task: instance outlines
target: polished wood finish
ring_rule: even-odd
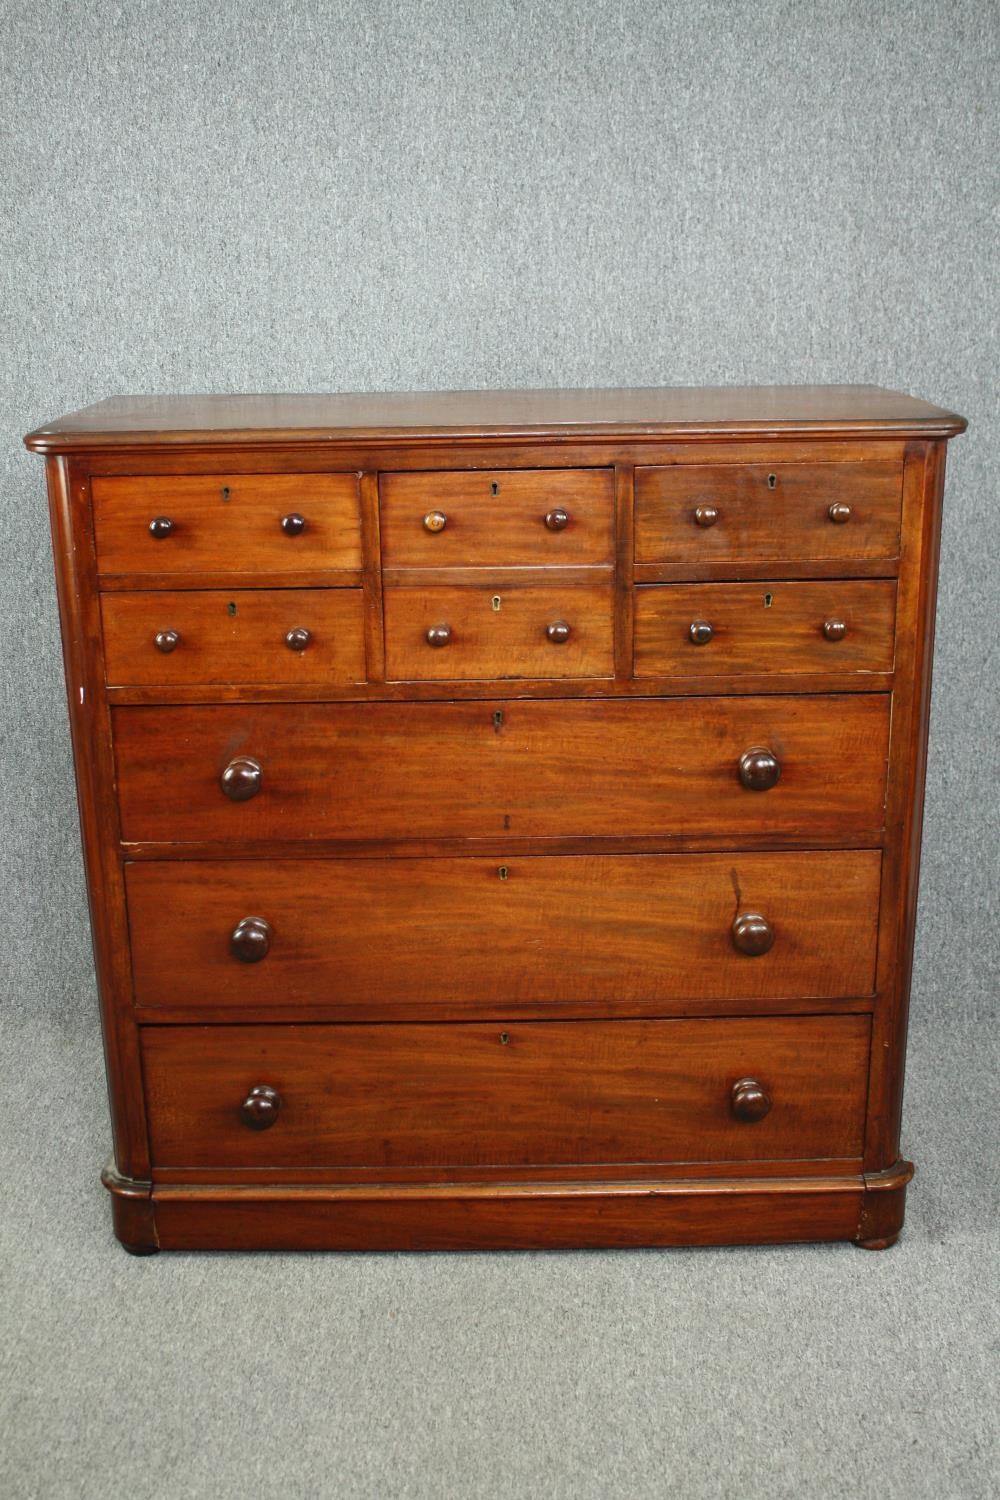
[[[612,563],[614,545],[613,474],[612,470],[483,470],[468,472],[392,473],[380,475],[382,555],[386,567],[436,567],[573,566]]]
[[[156,1165],[223,1166],[322,1164],[351,1167],[614,1163],[765,1159],[858,1155],[863,1137],[868,1017],[549,1023],[463,1025],[297,1027],[149,1028],[143,1031],[143,1065],[147,1081],[153,1160]],[[244,1124],[245,1079],[263,1072],[282,1096],[280,1117],[264,1141]],[[774,1093],[771,1112],[737,1107],[733,1093],[752,1068]]]
[[[890,700],[882,694],[827,698],[786,696],[621,702],[494,699],[470,703],[281,705],[121,708],[113,710],[123,838],[150,843],[349,840],[507,839],[601,837],[711,838],[718,830],[731,846],[753,835],[808,843],[881,842]],[[261,796],[236,809],[220,794],[219,779],[234,756],[249,756],[263,768]],[[765,750],[779,759],[786,772],[771,791],[749,793],[740,776],[744,753]]]
[[[96,478],[92,485],[98,563],[100,576],[157,574],[161,577],[216,570],[235,580],[262,572],[293,573],[303,569],[357,569],[361,564],[358,480],[355,474],[266,475],[154,475]]]
[[[104,1175],[120,1240],[137,1255],[165,1247],[402,1248],[740,1243],[833,1237],[883,1249],[899,1234],[911,1166],[900,1158],[899,1122],[915,910],[945,440],[964,429],[961,417],[892,392],[843,387],[716,391],[445,393],[376,396],[128,398],[107,402],[30,434],[28,447],[46,453],[63,638],[112,1110],[115,1162]]]
[[[792,464],[784,462],[778,448],[772,465],[698,464],[641,468],[636,472],[636,562],[656,562],[664,558],[694,566],[739,560],[804,559],[838,562],[849,576],[853,559],[893,559],[898,555],[902,480],[902,462]]]
[[[482,586],[411,588],[389,587],[385,594],[386,672],[394,680],[504,679],[514,677],[611,677],[614,667],[613,644],[614,599],[611,584],[559,586],[555,572],[551,582],[538,586],[507,585],[498,573]],[[556,641],[548,632],[557,620],[568,625],[568,636]],[[428,651],[428,645],[446,648]]]
[[[265,590],[242,589],[225,592],[182,590],[103,594],[101,602],[107,681],[114,685],[238,684],[277,683],[299,686],[328,682],[357,683],[366,679],[362,595],[359,589]],[[166,655],[158,637],[165,631],[177,638]]]
[[[876,850],[847,852],[653,856],[550,856],[323,861],[141,862],[126,867],[136,1004],[145,1011],[174,1004],[181,974],[186,1004],[216,1013],[239,1007],[312,1003],[426,1007],[445,1003],[492,1014],[506,1006],[540,1002],[570,1010],[579,1001],[622,1005],[696,998],[727,1002],[800,995],[823,999],[869,995],[874,988],[880,855]],[[266,962],[234,964],[228,943],[236,923],[265,921],[272,936]],[[736,912],[762,913],[773,937],[766,949],[757,929],[742,947],[732,927]],[[263,939],[247,938],[242,945],[262,956]]]
[[[715,584],[643,586],[636,590],[635,672],[638,677],[683,675],[696,669],[705,674],[767,671],[778,674],[826,671],[888,672],[893,666],[896,584],[890,581],[835,580],[831,581],[776,581],[737,585]],[[694,662],[692,646],[707,646]]]

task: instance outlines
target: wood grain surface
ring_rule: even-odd
[[[136,1005],[144,1009],[182,1005],[222,1015],[228,1007],[320,1003],[490,1007],[492,1013],[519,1002],[618,1002],[703,998],[731,1001],[767,996],[851,997],[872,993],[881,856],[877,851],[657,856],[513,856],[506,862],[474,857],[394,860],[136,862],[126,867]],[[770,952],[751,958],[734,947],[732,922],[740,912],[762,913],[776,934]],[[239,922],[252,916],[267,922],[274,936],[261,962],[242,963],[230,953],[230,937]]]
[[[145,1028],[141,1037],[155,1165],[317,1164],[382,1167],[598,1162],[717,1161],[857,1155],[862,1140],[869,1023],[868,1017],[794,1019],[540,1023],[512,1021],[511,1025]],[[265,1132],[246,1129],[240,1108],[248,1089],[267,1081],[281,1098],[277,1119]],[[765,1118],[747,1125],[730,1108],[733,1084],[750,1075],[762,1082],[773,1103]]]

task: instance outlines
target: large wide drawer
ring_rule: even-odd
[[[102,594],[101,605],[107,682],[111,685],[248,684],[323,684],[364,682],[365,670],[362,597],[360,589],[210,590],[119,592]]]
[[[383,565],[428,568],[443,566],[551,566],[611,564],[614,553],[614,471],[565,469],[384,473],[379,481]]]
[[[448,703],[119,707],[113,713],[122,831],[127,841],[390,840],[484,837],[732,836],[772,836],[821,844],[849,838],[879,840],[883,824],[890,698],[881,694],[576,701],[518,700]],[[781,775],[770,789],[750,789],[744,782],[747,752],[769,749]],[[249,759],[258,769],[252,778],[240,777],[240,764]]]
[[[359,484],[357,474],[309,474],[155,475],[94,478],[92,487],[98,568],[102,578],[115,575],[182,575],[194,573],[220,573],[234,577],[361,569]]]
[[[837,580],[746,583],[658,584],[639,587],[635,595],[635,676],[801,673],[889,672],[893,666],[896,587],[894,580]]]
[[[635,558],[638,563],[731,564],[771,561],[783,564],[805,561],[893,560],[899,555],[902,478],[902,460],[859,462],[689,465],[637,468],[635,476]]]
[[[523,678],[610,678],[613,673],[614,596],[611,584],[561,584],[555,576],[543,585],[506,585],[496,580],[483,586],[388,587],[384,599],[386,670],[388,679],[403,681],[449,681]]]
[[[759,1160],[857,1158],[862,1151],[869,1017],[604,1022],[354,1026],[145,1027],[141,1036],[153,1166],[162,1167],[328,1167],[388,1169]]]
[[[232,1007],[408,1005],[491,1006],[570,1001],[614,1003],[768,997],[861,997],[873,992],[881,858],[877,850],[835,852],[696,855],[514,856],[504,863],[482,857],[244,861],[136,862],[126,867],[135,1000],[140,1008],[200,1007],[217,1012]]]

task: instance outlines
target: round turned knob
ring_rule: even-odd
[[[277,1120],[281,1105],[281,1098],[277,1090],[265,1083],[252,1088],[241,1106],[241,1114],[244,1124],[254,1130],[261,1131],[270,1128]]]
[[[569,639],[572,632],[569,624],[565,620],[551,622],[546,628],[546,637],[552,644],[563,644]]]
[[[154,644],[159,651],[164,654],[171,654],[179,644],[181,639],[180,634],[175,630],[170,629],[158,632],[154,638]]]
[[[306,529],[306,519],[301,513],[290,513],[281,518],[281,528],[285,535],[292,537],[300,535]]]
[[[761,792],[772,788],[780,781],[781,767],[777,759],[768,748],[754,748],[745,752],[740,758],[739,767],[740,780],[747,789]]]
[[[426,640],[430,646],[438,648],[446,646],[451,638],[451,627],[447,624],[439,624],[429,628],[426,633]]]
[[[824,622],[822,629],[824,637],[831,642],[840,642],[847,634],[847,623],[840,619],[829,619]]]
[[[850,518],[852,513],[850,506],[844,503],[834,503],[829,506],[827,514],[830,521],[836,524],[845,524]]]
[[[423,519],[423,525],[426,530],[431,533],[439,533],[447,526],[447,515],[440,511],[435,510],[426,514]]]
[[[243,802],[251,799],[257,795],[262,786],[262,768],[258,761],[248,756],[239,756],[230,761],[223,771],[220,778],[220,786],[225,795],[234,802]]]
[[[694,521],[699,527],[707,528],[715,525],[719,517],[719,512],[716,507],[709,505],[700,505],[695,508],[694,515]]]
[[[769,951],[774,941],[774,931],[762,914],[750,912],[737,915],[732,926],[732,936],[735,947],[747,956],[761,956]]]
[[[570,517],[568,512],[561,508],[556,508],[545,514],[544,521],[547,528],[552,531],[560,531],[566,528],[569,523]]]
[[[298,652],[304,651],[310,643],[311,637],[310,631],[303,627],[290,629],[285,636],[285,642],[289,649]]]
[[[747,1077],[739,1080],[733,1084],[731,1091],[731,1109],[734,1116],[739,1120],[746,1123],[753,1123],[762,1119],[770,1112],[772,1101],[764,1086],[756,1079]]]
[[[170,517],[164,516],[159,516],[150,521],[148,529],[151,535],[156,539],[163,539],[169,536],[173,529],[173,523]]]
[[[712,640],[714,632],[711,624],[703,620],[698,620],[691,623],[689,630],[689,638],[694,645],[703,645],[708,643]]]
[[[270,924],[263,918],[253,916],[242,919],[233,930],[230,939],[230,949],[233,956],[245,963],[257,963],[264,959],[269,952],[273,933]]]

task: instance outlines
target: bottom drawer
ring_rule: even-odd
[[[238,1168],[327,1167],[383,1169],[850,1158],[861,1154],[869,1040],[868,1016],[835,1017],[470,1024],[148,1027],[141,1033],[153,1166]]]

